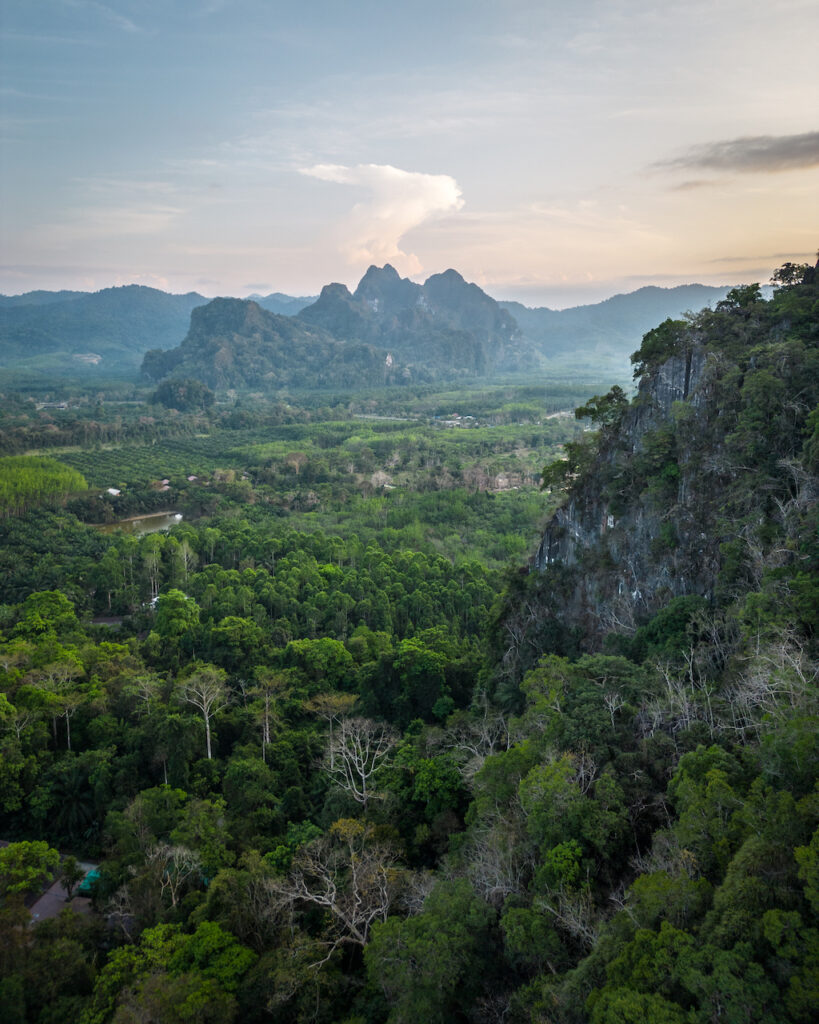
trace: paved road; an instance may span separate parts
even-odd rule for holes
[[[90,911],[91,899],[75,896],[69,904],[66,890],[59,881],[55,881],[36,901],[30,908],[31,917],[34,922],[56,917],[65,906],[70,905],[75,912],[86,913]],[[99,865],[89,862],[80,862],[80,866],[85,870],[86,874]]]

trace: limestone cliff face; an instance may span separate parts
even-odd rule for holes
[[[628,630],[655,613],[672,598],[686,594],[711,595],[718,567],[719,543],[714,531],[712,495],[702,493],[702,467],[686,441],[708,431],[706,423],[713,411],[709,400],[710,376],[705,349],[697,344],[686,353],[666,360],[648,379],[644,378],[634,402],[627,408],[616,428],[604,429],[594,466],[549,523],[533,561],[533,570],[547,572],[554,565],[577,567],[564,609],[566,617],[581,627],[592,648],[607,632]],[[663,451],[651,464],[666,461],[652,483],[639,466],[652,460],[652,451],[671,425],[675,425],[674,457]],[[718,479],[706,476],[718,488]]]
[[[388,263],[382,269],[371,265],[352,295],[343,284],[327,285],[316,302],[299,313],[300,321],[323,328],[342,341],[358,340],[387,349],[411,365],[483,376],[498,370],[530,370],[540,364],[531,344],[524,341],[513,317],[475,284],[468,283],[454,269],[432,276],[422,286],[400,276]]]
[[[766,302],[755,284],[731,290],[722,302],[682,321],[668,319],[646,334],[633,358],[641,386],[630,405],[619,391],[588,402],[584,412],[601,425],[598,433],[568,444],[565,468],[551,467],[545,478],[557,484],[571,478],[565,503],[548,524],[525,584],[519,584],[498,641],[507,678],[517,681],[539,651],[601,650],[607,634],[630,635],[678,597],[701,596],[719,618],[753,595],[747,615],[805,624],[811,636],[819,635],[815,579],[817,568],[816,526],[819,495],[819,267],[789,265],[773,276],[783,283]],[[676,607],[703,606],[694,600]]]

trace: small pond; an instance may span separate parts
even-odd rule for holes
[[[107,524],[95,524],[97,529],[105,533],[112,533],[118,530],[140,536],[150,533],[166,530],[182,521],[182,513],[171,511],[160,511],[162,512],[148,513],[131,517]]]

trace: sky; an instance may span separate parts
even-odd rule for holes
[[[560,308],[651,285],[764,283],[781,263],[814,261],[819,241],[819,8],[815,0],[590,0],[575,5],[549,0],[298,0],[2,0],[0,7],[0,293],[15,294],[39,288],[89,290],[132,283],[210,296],[278,292],[311,296],[332,280],[354,287],[369,265],[389,263],[418,282],[451,266],[495,297]]]

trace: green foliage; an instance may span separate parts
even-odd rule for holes
[[[631,362],[635,365],[634,378],[639,379],[651,368],[660,364],[670,358],[684,353],[688,335],[686,321],[668,319],[645,334],[640,348],[631,357]]]
[[[698,617],[705,613],[707,605],[704,599],[697,595],[684,595],[673,599],[646,624],[638,628],[631,638],[618,637],[615,645],[636,662],[642,662],[649,658],[678,660],[683,653],[698,642],[697,627]]]
[[[319,837],[322,833],[320,829],[309,821],[303,822],[289,822],[283,842],[267,853],[264,859],[276,870],[282,873],[286,872],[291,866],[294,855],[299,848]]]
[[[45,504],[64,503],[70,495],[87,490],[88,485],[82,474],[50,457],[21,455],[0,458],[0,517],[10,515],[20,515],[33,506]]]
[[[185,412],[197,409],[206,410],[212,407],[215,402],[215,394],[199,380],[191,379],[178,380],[174,379],[162,381],[153,396],[152,401],[163,406]]]
[[[592,423],[598,424],[602,427],[612,427],[618,423],[629,403],[626,394],[619,385],[615,385],[606,395],[593,397],[588,403],[575,409],[575,419],[590,419]]]
[[[0,522],[0,835],[102,860],[94,901],[111,928],[70,915],[31,928],[19,884],[36,890],[46,870],[10,877],[0,912],[0,1008],[11,1021],[367,1021],[495,1019],[593,1021],[813,1020],[819,928],[816,657],[815,411],[819,397],[814,275],[809,267],[785,269],[770,304],[744,288],[715,310],[650,331],[635,362],[649,385],[670,355],[675,380],[700,379],[694,393],[673,404],[644,392],[630,407],[617,389],[566,380],[545,395],[533,382],[457,393],[403,387],[379,394],[300,396],[301,407],[249,394],[211,408],[157,414],[123,389],[110,410],[94,397],[60,411],[15,399],[0,408],[0,444],[49,447],[102,487],[126,482],[120,498],[87,497],[70,506],[92,523],[169,507],[185,513],[168,534],[101,533],[62,510],[43,508]],[[531,549],[547,509],[535,489],[538,468],[560,445],[568,457],[552,480],[573,486],[564,516],[594,509],[586,531],[600,547],[544,574],[499,566]],[[358,803],[339,784],[339,737],[368,722],[388,739],[374,798]],[[601,428],[581,435],[572,419],[544,417],[575,404]],[[620,629],[601,654],[600,638],[610,622]],[[642,576],[661,580],[651,597]]]
[[[39,891],[43,884],[50,879],[59,865],[59,853],[41,841],[22,841],[0,848],[0,901],[16,894],[31,894]]]
[[[83,1024],[103,1024],[108,1020],[131,1021],[138,1008],[149,1009],[163,1020],[183,1022],[233,1021],[237,1008],[234,996],[242,977],[255,962],[254,954],[213,922],[204,922],[189,936],[176,925],[159,925],[143,932],[138,945],[115,949],[96,980],[92,1006],[83,1019]]]
[[[158,597],[156,608],[155,627],[157,632],[162,639],[177,639],[195,628],[199,624],[200,610],[196,602],[180,591],[172,588]]]
[[[729,291],[725,299],[717,303],[717,310],[735,313],[740,311],[745,312],[763,302],[759,283],[752,284],[739,286]]]
[[[14,631],[14,635],[25,638],[36,639],[63,637],[75,633],[78,625],[73,604],[60,591],[45,591],[29,595],[21,606],[19,619]]]
[[[742,806],[741,789],[743,771],[736,759],[718,746],[707,748],[699,747],[682,758],[668,789],[679,816],[677,833],[685,847],[695,855],[698,865],[705,875],[712,877],[726,867],[743,834],[736,814]]]
[[[541,475],[541,485],[542,489],[563,487],[589,470],[593,463],[597,452],[597,434],[589,433],[575,441],[567,442],[564,448],[564,458],[545,466]]]
[[[814,274],[814,268],[809,264],[794,264],[790,260],[775,270],[771,278],[771,282],[778,289],[787,289],[808,282]]]
[[[478,968],[489,940],[488,930],[493,918],[491,910],[477,898],[463,879],[450,883],[440,882],[427,899],[422,913],[406,920],[394,917],[374,926],[372,939],[365,951],[365,961],[371,985],[382,990],[391,1009],[388,1021],[423,1020],[435,1024],[445,1024],[468,1010],[481,988]]]

